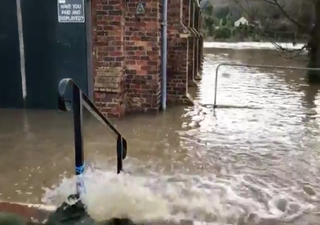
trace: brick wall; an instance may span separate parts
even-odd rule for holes
[[[140,0],[127,0],[127,12],[125,16],[125,38],[126,64],[125,68],[126,78],[127,102],[127,112],[155,112],[159,110],[161,93],[161,39],[161,0],[144,1],[145,15],[136,15],[136,9]]]
[[[124,38],[124,2],[121,0],[92,0],[92,32],[93,40],[94,88],[94,98],[96,105],[100,108],[102,112],[111,116],[119,117],[124,114],[126,105],[126,97],[124,79],[124,44],[123,46]]]
[[[102,112],[111,116],[121,117],[125,112],[154,112],[159,110],[161,95],[161,7],[162,0],[143,0],[145,13],[137,16],[136,11],[139,0],[92,0],[92,19],[94,86],[95,102]],[[202,45],[201,40],[188,37],[193,33],[190,29],[191,24],[190,15],[190,0],[168,0],[168,32],[167,95],[168,103],[177,102],[187,102],[188,82],[195,71],[195,58],[202,57],[200,50],[196,50],[195,44]]]
[[[183,15],[186,11],[185,5],[186,1],[168,0],[168,52],[167,75],[167,95],[168,103],[185,102],[189,100],[186,98],[188,87],[188,54],[189,48],[188,39],[188,35],[182,35],[185,34],[189,34],[189,32],[185,26],[184,26],[182,21]]]

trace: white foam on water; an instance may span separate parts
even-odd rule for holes
[[[83,176],[86,189],[86,193],[81,196],[83,203],[87,206],[87,210],[90,216],[96,220],[101,221],[116,217],[119,218],[129,218],[135,222],[154,221],[162,221],[166,220],[175,221],[187,220],[221,224],[241,224],[249,220],[255,223],[264,219],[274,219],[284,221],[289,221],[300,216],[306,211],[312,209],[313,205],[307,205],[291,196],[272,188],[272,186],[266,183],[260,185],[251,183],[242,175],[227,175],[223,178],[217,177],[213,174],[203,175],[191,175],[177,174],[173,175],[155,174],[147,173],[143,176],[137,176],[125,173],[118,175],[113,172],[105,171],[95,168],[89,168]],[[63,178],[57,186],[45,190],[45,194],[42,199],[45,204],[59,206],[71,194],[75,194],[75,177],[71,178]],[[249,190],[254,189],[258,194],[260,201],[248,194],[243,194],[245,190]]]
[[[274,50],[278,49],[278,46],[281,46],[283,48],[292,50],[293,49],[300,49],[305,45],[301,43],[294,45],[291,43],[276,43],[276,45],[270,42],[238,42],[234,43],[222,42],[204,42],[204,48],[213,48],[232,49],[269,49]]]

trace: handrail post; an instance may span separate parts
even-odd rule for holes
[[[127,143],[126,139],[122,136],[112,124],[81,90],[70,78],[63,78],[59,83],[59,94],[58,103],[60,111],[73,111],[74,129],[75,160],[75,172],[78,179],[77,182],[77,195],[81,194],[81,191],[86,191],[82,181],[81,175],[83,174],[85,164],[84,160],[83,145],[82,126],[83,120],[83,109],[86,108],[96,118],[110,129],[114,134],[117,140],[117,173],[121,172],[123,168],[123,161],[127,155]],[[66,101],[66,93],[67,87],[72,87],[72,104],[68,101]]]
[[[84,163],[83,142],[82,130],[83,116],[83,112],[82,95],[82,91],[75,86],[77,85],[73,85],[72,87],[73,95],[73,111],[74,131],[74,135],[75,157],[75,173],[77,177],[77,195],[80,196],[83,185],[82,181],[80,177],[83,174],[84,170]]]
[[[118,175],[123,169],[123,165],[122,163],[123,159],[124,147],[123,139],[121,135],[118,135],[117,140],[117,171]]]
[[[217,108],[217,97],[218,81],[218,71],[220,67],[221,66],[225,64],[221,63],[217,66],[215,76],[215,86],[214,99],[214,103],[213,108]]]

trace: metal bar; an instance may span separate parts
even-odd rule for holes
[[[17,16],[18,33],[19,39],[20,65],[21,81],[22,95],[24,103],[24,107],[26,107],[27,90],[26,81],[25,61],[24,39],[23,28],[22,14],[21,7],[21,0],[16,0]]]
[[[65,96],[67,87],[77,88],[80,92],[81,90],[74,82],[71,78],[63,78],[59,83],[58,89],[59,91],[59,109],[62,111],[70,111],[73,109],[71,103],[67,102]],[[81,92],[82,98],[83,99],[82,104],[92,113],[95,118],[99,117],[99,121],[103,124],[107,126],[114,133],[116,138],[119,135],[121,135],[111,123],[100,111],[89,98],[85,93]]]
[[[161,100],[162,106],[162,110],[165,111],[167,107],[167,17],[168,11],[167,13],[168,5],[168,0],[163,0],[162,3],[162,31],[161,29],[162,35],[162,52],[161,61],[162,65],[161,69],[162,81],[162,92],[161,90],[162,96],[162,102]]]
[[[82,184],[81,175],[84,171],[83,141],[82,132],[83,111],[83,107],[86,107],[92,115],[111,130],[117,139],[117,171],[119,174],[122,170],[123,165],[122,161],[126,158],[127,152],[127,142],[120,133],[111,123],[91,101],[86,94],[82,92],[80,88],[69,78],[65,78],[60,81],[59,86],[59,109],[63,111],[69,111],[73,110],[74,120],[75,158],[76,175],[78,175],[77,188],[78,194],[81,192],[80,189],[85,187]],[[72,86],[72,104],[65,99],[66,90],[68,86]]]
[[[124,150],[123,142],[123,138],[119,135],[117,139],[117,173],[119,174],[123,169],[123,163],[122,165],[123,157],[123,148]]]
[[[75,172],[76,176],[81,176],[84,171],[84,163],[83,142],[82,130],[83,116],[83,111],[81,91],[74,84],[72,89],[73,93],[73,109],[74,131],[74,135],[75,157]],[[79,178],[77,181],[77,194],[80,195],[82,186],[82,182]]]
[[[218,75],[218,71],[221,66],[226,66],[239,67],[256,68],[275,69],[284,69],[291,70],[310,71],[320,71],[320,68],[299,67],[289,67],[281,66],[265,65],[261,65],[257,64],[257,65],[244,64],[230,63],[219,63],[216,69],[215,76],[215,88],[214,103],[213,107],[216,108],[217,108],[217,99]]]
[[[85,93],[82,92],[82,97],[83,101],[82,103],[91,114],[104,125],[110,129],[114,134],[115,138],[116,137],[120,135],[121,135],[111,123],[100,111],[90,100],[85,94]]]

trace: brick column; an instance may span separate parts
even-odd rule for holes
[[[183,8],[185,1],[183,0],[168,0],[168,57],[167,74],[168,78],[167,83],[168,101],[169,103],[178,102],[189,102],[189,99],[185,96],[187,96],[188,84],[188,55],[189,45],[188,40],[189,32],[187,28],[183,24]]]
[[[198,55],[199,55],[199,47],[200,31],[198,26],[199,22],[198,20],[200,11],[200,9],[194,2],[194,8],[193,6],[194,11],[193,18],[194,24],[193,24],[194,29],[197,33],[195,38],[194,41],[194,75],[199,81],[199,76],[198,78],[199,72],[199,65],[200,63]]]
[[[126,62],[126,78],[127,100],[128,111],[133,112],[155,112],[159,110],[161,93],[161,49],[161,0],[154,0],[142,1],[144,5],[145,13],[140,15],[135,14],[139,1],[140,0],[126,0],[127,4],[127,13],[125,17],[125,40]]]
[[[202,33],[201,32],[203,20],[200,9],[199,8],[198,15],[198,30],[200,34],[200,36],[198,42],[198,56],[199,54],[198,60],[199,64],[198,62],[198,71],[201,71],[203,67],[204,56],[203,53],[203,47],[204,37]]]
[[[181,21],[183,25],[187,28],[189,28],[191,23],[192,23],[190,16],[191,11],[190,10],[190,2],[193,0],[182,0],[182,14]]]
[[[188,54],[188,86],[192,86],[193,84],[192,78],[194,70],[194,43],[192,27],[193,22],[192,13],[193,13],[192,8],[193,0],[184,0],[184,4],[183,23],[188,29],[190,34],[191,34],[188,39],[188,47],[189,45]]]
[[[192,70],[189,76],[190,82],[192,84],[194,84],[192,80],[192,77],[196,77],[197,73],[197,48],[198,34],[195,27],[196,23],[195,21],[196,17],[196,9],[197,11],[196,5],[194,0],[190,0],[190,24],[190,30],[192,30],[192,36],[190,36],[189,41],[190,50],[189,51],[189,71],[190,69]]]
[[[93,0],[92,3],[93,48],[94,80],[94,90],[95,102],[104,114],[111,116],[119,117],[124,114],[126,105],[125,101],[126,97],[124,82],[124,48],[123,44],[124,40],[124,15],[125,9],[123,0]]]

